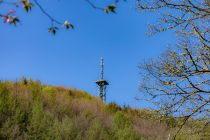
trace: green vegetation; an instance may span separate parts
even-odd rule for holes
[[[106,104],[102,103],[98,98],[91,96],[85,92],[73,89],[66,89],[62,87],[58,87],[43,85],[38,81],[28,80],[23,78],[18,82],[12,82],[6,81],[0,82],[0,139],[17,140],[22,140],[26,139],[35,140],[149,140],[158,140],[167,139],[170,135],[170,139],[172,139],[172,135],[176,132],[177,126],[180,120],[177,120],[173,118],[167,119],[165,118],[163,122],[159,118],[160,115],[154,111],[132,109],[128,107],[120,107],[114,103]],[[210,128],[206,128],[202,132],[198,133],[194,132],[192,126],[199,125],[203,122],[195,121],[191,121],[176,138],[182,140],[188,139],[197,140],[202,139],[210,139],[209,132]],[[191,136],[187,132],[192,132]]]

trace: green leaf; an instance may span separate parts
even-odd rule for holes
[[[50,27],[48,30],[48,32],[53,33],[51,34],[55,35],[58,29],[57,27]]]
[[[33,4],[31,3],[27,0],[21,0],[21,2],[23,6],[27,13],[28,12],[32,9]]]
[[[107,13],[111,13],[109,12],[116,13],[115,9],[116,11],[116,6],[114,5],[110,5],[106,7],[105,6],[104,11]]]
[[[15,25],[20,22],[19,18],[15,16],[10,16],[12,17],[6,17],[6,21],[7,23]]]
[[[65,21],[63,25],[66,29],[71,29],[69,28],[74,29],[74,25],[70,23],[67,21]]]

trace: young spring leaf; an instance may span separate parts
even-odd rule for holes
[[[63,25],[66,29],[71,29],[69,28],[73,29],[74,29],[74,28],[73,24],[72,24],[67,21],[65,21]]]
[[[107,13],[111,13],[109,12],[116,13],[115,9],[116,11],[116,6],[114,5],[110,5],[106,7],[105,6],[104,11]]]
[[[3,19],[4,17],[4,21],[10,24],[16,25],[19,21],[20,22],[19,18],[15,16],[4,16]]]
[[[48,30],[48,32],[53,33],[51,34],[55,35],[58,29],[57,27],[50,27]]]
[[[30,0],[21,0],[21,2],[23,6],[27,13],[28,12],[32,9],[33,4],[28,1]]]

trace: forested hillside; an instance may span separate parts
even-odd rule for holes
[[[132,109],[128,107],[121,107],[115,104],[116,103],[105,104],[99,99],[79,90],[53,86],[43,85],[38,81],[27,80],[23,78],[23,79],[17,82],[7,81],[0,81],[0,139],[7,140],[23,140],[27,139],[34,140],[165,140],[173,139],[173,137],[177,132],[179,124],[182,120],[182,118],[164,117],[155,111],[147,110],[142,110]],[[193,130],[194,126],[202,126],[202,122],[198,120],[192,120],[177,134],[177,139],[184,140],[190,139],[191,140],[210,139],[210,128],[205,128],[200,131]]]

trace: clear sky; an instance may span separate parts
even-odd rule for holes
[[[138,65],[149,59],[156,57],[166,50],[167,45],[173,42],[175,37],[173,32],[166,32],[150,37],[146,34],[147,30],[147,24],[155,22],[158,15],[141,12],[137,10],[134,2],[123,2],[118,5],[117,10],[117,14],[106,14],[102,11],[98,11],[92,8],[83,0],[61,0],[63,1],[52,0],[40,1],[41,3],[50,14],[63,22],[66,18],[75,25],[75,30],[71,31],[60,30],[55,37],[47,32],[50,22],[40,11],[38,7],[34,7],[30,14],[26,14],[20,10],[20,15],[22,22],[16,27],[11,26],[1,22],[0,27],[0,79],[5,80],[13,80],[18,79],[22,76],[29,77],[33,79],[37,79],[46,84],[77,88],[86,91],[91,94],[97,96],[98,94],[98,88],[94,82],[100,77],[100,69],[99,65],[100,57],[105,58],[105,77],[110,83],[107,94],[107,102],[116,102],[121,105],[125,104],[134,107],[146,107],[151,106],[143,101],[136,101],[134,97],[140,94],[138,87],[141,80],[139,73]]]

